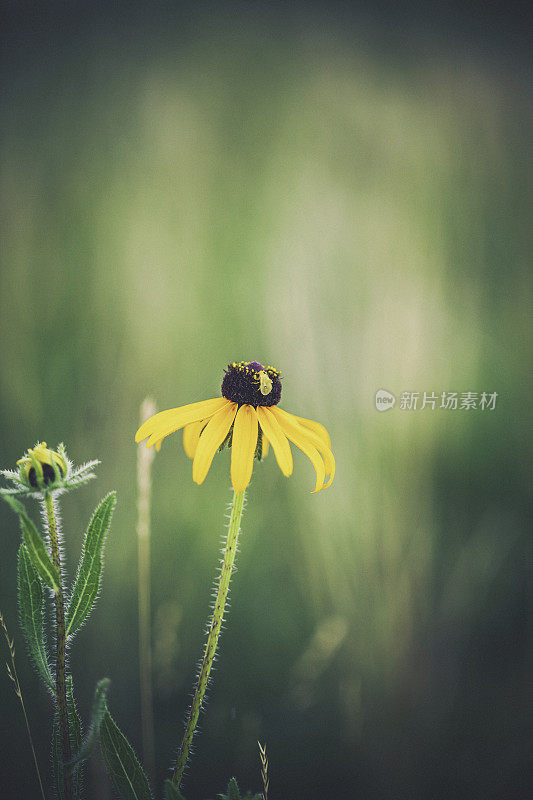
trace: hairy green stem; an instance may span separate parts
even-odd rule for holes
[[[52,494],[46,493],[44,500],[47,518],[52,560],[60,576],[59,588],[55,593],[56,639],[56,699],[59,721],[62,749],[63,765],[70,761],[72,757],[68,716],[67,709],[65,668],[66,640],[64,598],[62,584],[60,552],[57,521]],[[70,771],[64,768],[63,773],[65,800],[73,800],[73,790],[72,775]]]
[[[234,493],[230,519],[225,547],[223,551],[224,556],[219,578],[217,593],[204,654],[198,677],[191,707],[188,716],[184,735],[178,752],[176,764],[172,778],[172,782],[179,788],[181,783],[202,704],[217,647],[218,640],[224,615],[229,585],[233,568],[242,514],[245,491]]]

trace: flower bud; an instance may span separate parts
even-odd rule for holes
[[[56,488],[67,475],[68,465],[65,458],[57,452],[49,449],[44,441],[35,445],[34,449],[29,449],[23,458],[17,461],[20,479],[26,486],[37,489]]]

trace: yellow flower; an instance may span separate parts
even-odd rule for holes
[[[293,415],[277,407],[281,396],[280,372],[271,367],[263,367],[258,361],[244,362],[240,361],[228,365],[221,387],[222,397],[206,400],[157,413],[139,427],[135,437],[136,443],[146,439],[148,449],[155,444],[158,450],[164,437],[180,429],[184,428],[183,441],[185,452],[193,461],[193,480],[200,485],[204,481],[216,452],[226,444],[231,447],[231,479],[235,492],[242,492],[250,482],[255,457],[262,458],[271,445],[281,471],[288,477],[293,472],[293,459],[289,442],[293,443],[307,455],[316,471],[315,493],[330,486],[335,472],[335,463],[328,433],[320,423]]]

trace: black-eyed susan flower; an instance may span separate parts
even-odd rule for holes
[[[265,367],[257,361],[229,363],[222,382],[221,397],[190,404],[155,414],[140,426],[135,437],[136,443],[145,440],[148,448],[155,446],[158,450],[164,438],[182,428],[185,452],[193,461],[193,480],[199,484],[204,481],[216,452],[227,446],[231,449],[231,476],[234,492],[225,546],[205,649],[186,721],[184,733],[174,764],[170,786],[179,789],[186,766],[216,651],[226,607],[227,596],[237,548],[246,487],[250,481],[255,458],[262,459],[270,446],[284,475],[289,476],[293,470],[293,460],[290,443],[294,444],[306,454],[313,464],[316,474],[314,493],[330,485],[334,477],[335,465],[328,433],[320,423],[290,414],[278,407],[282,389],[280,373],[271,366]]]
[[[222,381],[221,396],[157,413],[145,422],[136,433],[135,442],[147,441],[147,447],[160,447],[163,438],[182,428],[185,453],[193,460],[193,480],[200,485],[204,481],[216,452],[227,444],[231,449],[231,480],[236,493],[244,491],[250,482],[255,457],[262,459],[271,445],[283,475],[290,476],[293,470],[293,461],[290,442],[303,451],[313,464],[316,474],[315,493],[330,486],[334,476],[335,464],[328,432],[320,423],[290,414],[278,407],[282,389],[280,373],[271,366],[264,367],[257,361],[246,362],[242,361],[229,364]]]

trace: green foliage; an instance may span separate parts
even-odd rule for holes
[[[43,582],[56,592],[56,604],[61,601],[61,593],[57,594],[61,580],[60,570],[53,565],[47,546],[20,501],[13,497],[14,493],[25,493],[17,485],[16,474],[3,472],[15,485],[14,489],[0,491],[5,500],[19,517],[23,539],[18,555],[18,595],[20,620],[31,656],[42,678],[55,695],[56,687],[46,652],[44,630],[44,601]],[[110,682],[107,678],[100,680],[96,687],[87,736],[82,740],[82,727],[74,699],[72,677],[66,676],[66,713],[68,718],[71,753],[75,754],[68,764],[63,763],[62,739],[58,711],[54,716],[52,736],[52,758],[55,786],[59,800],[64,799],[66,770],[71,773],[75,800],[82,800],[82,762],[89,757],[99,736],[106,709],[106,695]],[[92,516],[85,537],[84,545],[66,619],[66,633],[71,636],[83,623],[92,608],[100,587],[103,549],[117,495],[113,492],[104,498]],[[70,474],[76,486],[94,476],[88,474],[96,462],[91,462]],[[118,738],[122,734],[118,732],[109,738],[121,756]],[[51,495],[44,492],[36,494],[47,503],[51,500]],[[50,521],[50,538],[58,533]],[[136,775],[133,786],[142,786],[142,780]],[[129,795],[142,798],[151,796],[147,794]],[[62,698],[56,697],[58,705]],[[64,651],[62,661],[64,667]]]
[[[102,753],[110,779],[120,800],[152,800],[153,797],[144,771],[127,739],[122,733],[106,709],[101,727],[100,740]]]
[[[95,511],[90,521],[85,537],[84,544],[77,575],[68,607],[66,618],[66,631],[67,637],[73,635],[81,626],[91,611],[99,591],[103,560],[103,549],[116,501],[116,492],[111,492],[102,501]]]
[[[249,790],[244,797],[241,796],[239,788],[236,780],[233,776],[229,781],[226,794],[219,794],[218,797],[222,800],[263,800],[263,795],[259,793],[252,795]]]
[[[164,800],[186,800],[180,792],[178,788],[173,784],[171,780],[167,779],[164,785]]]
[[[49,664],[45,645],[43,624],[44,596],[42,583],[36,571],[32,565],[26,546],[22,543],[19,548],[18,557],[18,596],[20,624],[24,632],[30,655],[39,673],[49,688],[54,691],[55,687]]]
[[[42,487],[37,493],[22,484],[17,473],[5,470],[1,473],[15,485],[8,489],[0,489],[0,494],[19,517],[23,539],[18,552],[18,588],[19,616],[31,657],[41,677],[54,694],[57,707],[54,717],[52,735],[52,757],[55,787],[59,800],[65,798],[65,783],[70,775],[75,800],[82,800],[82,764],[91,754],[98,738],[106,710],[106,695],[111,682],[105,677],[96,686],[87,736],[83,739],[81,722],[74,699],[72,678],[66,675],[66,697],[56,691],[56,684],[47,656],[44,631],[44,601],[43,582],[55,591],[56,614],[63,610],[64,590],[59,562],[60,545],[58,526],[51,491]],[[56,671],[61,681],[65,675],[65,633],[70,636],[77,631],[89,614],[99,590],[102,570],[103,549],[116,500],[116,493],[112,492],[104,498],[93,514],[86,533],[78,570],[65,620],[65,630],[58,627],[56,639],[57,643]],[[57,568],[52,561],[48,546],[15,494],[36,497],[44,502],[51,550],[57,558]],[[56,458],[61,460],[61,490],[70,489],[94,477],[91,471],[97,462],[91,462],[75,470],[67,460],[64,448],[61,444]],[[115,761],[121,758],[124,763],[133,763],[127,751],[129,744],[120,741],[121,735],[117,728],[114,732],[110,721],[107,752],[115,751]],[[61,725],[60,721],[67,716],[71,751],[74,756],[65,764]],[[134,774],[132,784],[135,790],[142,789],[144,774],[139,766],[140,775]],[[143,800],[150,795],[149,788],[147,793],[138,792],[128,795]],[[33,467],[37,470],[33,451],[28,451]],[[116,775],[121,772],[113,761]],[[58,488],[55,482],[51,489]]]
[[[18,515],[21,527],[23,539],[26,546],[28,555],[36,571],[45,584],[55,591],[59,588],[60,582],[60,577],[58,571],[52,562],[46,546],[35,525],[28,516],[24,507],[20,502],[10,495],[1,494],[4,499]]]
[[[88,758],[92,752],[100,734],[100,727],[106,711],[106,697],[111,681],[107,678],[103,678],[97,684],[92,706],[90,722],[88,731],[82,743],[80,742],[74,751],[76,754],[67,766],[71,768],[80,762]]]

